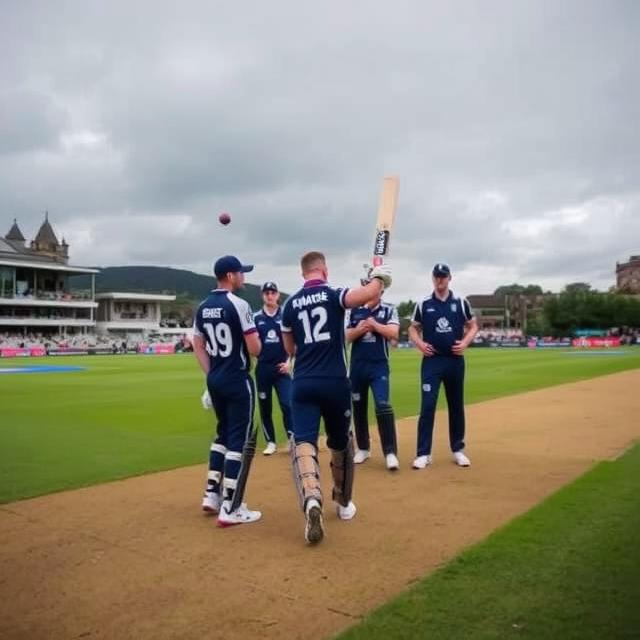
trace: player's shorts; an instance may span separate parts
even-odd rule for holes
[[[229,451],[241,451],[251,432],[255,405],[255,391],[253,381],[247,374],[232,378],[216,377],[210,374],[207,380],[207,385],[218,421],[216,443],[224,445]]]
[[[366,396],[371,388],[376,406],[389,403],[389,367],[387,362],[352,362],[350,369],[350,378],[354,403],[362,397]]]
[[[292,408],[293,430],[296,443],[303,442],[308,442],[316,445],[319,436],[320,420],[324,420],[328,448],[342,450],[347,447],[351,420],[351,393],[349,380],[345,377],[341,378],[319,378],[305,377],[300,379],[294,379],[292,386]]]

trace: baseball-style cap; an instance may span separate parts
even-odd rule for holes
[[[444,263],[436,263],[433,268],[432,275],[435,277],[447,277],[451,275],[450,267]]]
[[[277,292],[279,291],[277,284],[273,281],[268,281],[263,284],[262,288],[262,292],[270,291]]]
[[[253,265],[243,265],[237,257],[228,255],[219,258],[214,264],[213,270],[216,277],[223,277],[228,273],[234,273],[241,272],[246,273],[252,271],[254,267]]]

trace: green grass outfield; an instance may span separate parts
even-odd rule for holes
[[[74,365],[86,368],[80,372],[21,374],[0,374],[0,503],[148,472],[205,462],[213,428],[213,413],[202,410],[199,398],[204,386],[203,377],[192,354],[169,356],[95,356],[35,359],[1,359],[0,368],[40,365]],[[611,352],[589,352],[579,356],[574,352],[495,349],[471,349],[467,355],[467,402],[474,402],[571,381],[640,367],[640,348],[630,348]],[[416,415],[419,410],[419,358],[416,350],[395,351],[392,356],[392,400],[398,417]]]
[[[614,462],[604,462],[527,513],[508,524],[369,616],[360,624],[337,636],[342,640],[465,639],[607,640],[640,637],[640,444]]]

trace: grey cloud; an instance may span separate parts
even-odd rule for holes
[[[321,248],[334,257],[334,278],[353,282],[353,270],[369,255],[380,177],[391,172],[402,176],[400,210],[392,247],[399,267],[398,296],[423,288],[429,263],[446,258],[462,273],[475,273],[473,284],[489,291],[507,277],[554,281],[560,273],[586,275],[603,288],[612,282],[614,261],[636,251],[640,155],[639,100],[636,74],[640,9],[636,2],[488,3],[445,3],[398,2],[393,11],[381,3],[326,3],[322,9],[292,2],[233,5],[193,1],[188,12],[171,3],[12,3],[0,29],[0,95],[9,95],[0,144],[0,202],[8,223],[13,216],[35,227],[45,207],[55,212],[53,220],[77,241],[70,249],[79,262],[155,263],[208,269],[212,255],[229,250],[253,257],[281,279],[297,281],[297,257],[307,248]],[[589,212],[585,225],[549,225],[543,232],[528,236],[520,231],[571,206]],[[613,208],[592,209],[594,201],[621,203],[622,211],[607,224]],[[224,234],[215,221],[220,210],[232,212],[233,222]]]

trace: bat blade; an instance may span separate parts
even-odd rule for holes
[[[380,199],[377,219],[372,262],[373,266],[378,266],[382,264],[389,252],[391,233],[395,219],[399,190],[399,177],[384,177]]]

